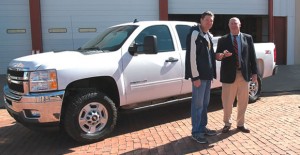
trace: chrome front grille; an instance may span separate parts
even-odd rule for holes
[[[7,80],[8,86],[12,93],[22,94],[26,93],[27,88],[28,84],[28,72],[26,72],[26,71],[14,68],[8,68],[7,73]]]
[[[25,71],[23,71],[16,69],[9,68],[7,71],[7,74],[15,77],[19,77],[23,78],[24,74]]]
[[[20,82],[16,83],[10,82],[9,84],[8,82],[9,89],[15,92],[17,92],[24,93],[24,89],[23,82]]]

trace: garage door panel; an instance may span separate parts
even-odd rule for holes
[[[63,40],[65,41],[67,39],[72,39],[72,33],[70,32],[70,28],[68,29],[67,27],[67,32],[65,33],[50,33],[47,31],[43,31],[43,41],[47,41],[47,42],[51,40],[56,41],[55,39],[59,40]]]
[[[19,46],[21,47],[25,48],[23,49],[29,52],[23,53],[25,52],[20,52],[20,49],[12,47],[9,47],[9,50],[7,50],[7,48],[5,49],[2,50],[8,51],[7,52],[1,55],[1,58],[4,58],[12,60],[12,59],[24,56],[31,55],[32,53],[28,51],[32,50],[26,47],[28,46]],[[5,65],[8,66],[8,63]]]
[[[21,42],[25,41],[26,42],[30,42],[31,45],[31,38],[30,33],[32,32],[27,32],[28,29],[26,29],[26,33],[24,34],[8,34],[6,33],[7,29],[4,29],[5,33],[0,34],[0,46],[3,43],[9,44],[17,42]]]
[[[19,53],[18,55],[24,56],[32,53],[30,52],[29,51],[31,51],[31,47],[28,46],[28,44],[23,44],[25,45],[20,45],[16,46],[12,45],[0,45],[0,51],[5,51],[2,53],[1,54],[1,58],[3,58],[2,56],[5,55],[11,55],[12,55],[12,57],[14,52]],[[28,51],[29,52],[22,52],[24,51]],[[19,49],[22,48],[22,50]]]
[[[28,41],[28,39],[16,39],[12,37],[8,37],[5,41],[4,38],[0,43],[0,49],[9,48],[13,48],[11,47],[15,48],[24,50],[23,49],[22,47],[24,46],[28,46],[29,49],[31,46],[31,41]],[[15,40],[10,40],[13,39]]]
[[[59,26],[63,26],[67,27],[65,26],[71,27],[71,21],[70,23],[71,19],[70,16],[66,16],[62,14],[61,15],[55,16],[42,16],[42,21],[43,25],[41,26],[48,28],[46,27]]]
[[[62,38],[58,39],[46,39],[42,41],[47,43],[46,45],[44,42],[44,49],[45,53],[47,51],[54,51],[69,50],[73,50],[73,44],[72,39],[67,38],[63,39]]]
[[[207,10],[211,10],[213,13],[218,14],[250,14],[267,15],[268,13],[268,0],[235,0],[227,1],[221,0],[207,1],[206,0],[204,4],[203,1],[187,0],[172,0],[172,1],[169,5],[169,14],[201,14],[203,11]]]
[[[30,54],[31,54],[31,41],[30,22],[29,5],[29,1],[25,0],[0,0],[0,17],[1,21],[0,28],[0,55],[1,53],[0,62],[1,62],[0,67],[0,74],[6,74],[6,70],[9,63],[12,59]],[[25,33],[16,33],[16,30],[21,30],[25,30]],[[15,29],[12,33],[7,33],[7,29]]]

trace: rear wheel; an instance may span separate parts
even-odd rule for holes
[[[259,76],[257,76],[257,82],[254,82],[250,81],[249,84],[249,103],[253,103],[259,99],[261,92],[261,84],[262,86],[261,77]]]
[[[117,117],[117,111],[114,103],[109,97],[102,93],[94,90],[89,90],[91,91],[81,92],[74,96],[73,95],[71,101],[66,110],[64,122],[64,127],[67,133],[74,139],[79,142],[86,143],[90,143],[98,141],[103,139],[110,134],[113,130],[115,126]]]

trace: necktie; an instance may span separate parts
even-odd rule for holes
[[[237,38],[236,40],[237,36],[237,35],[232,36],[234,37],[233,46],[234,44],[234,50],[236,58],[236,67],[239,68],[239,62],[238,49]]]

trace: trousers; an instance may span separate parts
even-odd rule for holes
[[[243,77],[241,71],[237,71],[236,78],[234,82],[230,84],[224,83],[222,83],[222,102],[224,115],[223,117],[223,121],[226,126],[231,126],[232,122],[232,118],[231,118],[233,106],[236,97],[237,99],[237,126],[244,126],[245,120],[245,114],[248,103],[249,97],[249,88],[248,83]]]
[[[198,135],[203,136],[206,128],[208,118],[207,115],[207,108],[209,104],[210,98],[210,94],[211,80],[201,80],[201,84],[200,87],[195,87],[193,84],[192,89],[192,93],[191,112],[192,132],[192,135]]]

